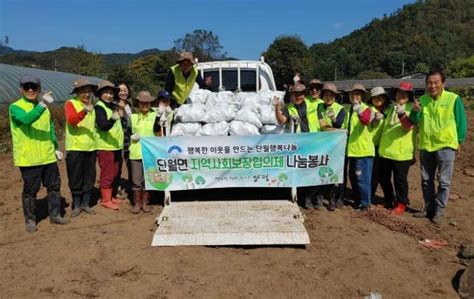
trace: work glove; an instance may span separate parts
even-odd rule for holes
[[[54,102],[54,99],[52,95],[52,91],[49,91],[44,94],[43,95],[41,100],[39,104],[45,108],[50,104]]]
[[[413,104],[412,107],[412,111],[418,112],[421,111],[421,107],[420,102],[416,99]]]
[[[93,111],[94,107],[92,104],[88,104],[84,106],[83,110],[87,113],[89,113]]]
[[[120,119],[120,115],[118,111],[114,111],[112,114],[111,118],[115,121]]]
[[[377,112],[376,111],[374,118],[376,121],[379,121],[384,119],[384,117],[383,113]]]
[[[358,103],[354,103],[352,106],[353,111],[357,113],[358,115],[362,114],[362,106]]]
[[[328,108],[326,112],[327,115],[333,123],[336,122],[336,116],[332,108]]]
[[[56,149],[55,154],[56,158],[60,161],[63,159],[64,155],[61,151],[57,150]]]
[[[274,96],[272,102],[274,106],[277,106],[281,104],[281,101],[279,97],[275,96],[275,98]]]
[[[134,135],[133,133],[130,137],[132,141],[134,141],[138,142],[140,139],[140,135],[136,133]]]
[[[404,106],[397,104],[395,107],[395,111],[399,117],[400,116],[401,116],[405,114],[405,111]]]

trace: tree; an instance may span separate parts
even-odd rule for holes
[[[448,70],[450,77],[458,78],[469,77],[474,77],[474,55],[472,55],[472,56],[455,60],[449,67]]]
[[[95,76],[99,77],[103,76],[104,72],[104,62],[103,57],[99,53],[93,52],[88,52],[84,45],[79,45],[71,55],[69,63],[69,67],[68,71],[73,73],[82,75],[87,76]]]
[[[203,61],[220,60],[226,57],[226,52],[222,52],[224,47],[220,44],[218,36],[213,34],[213,32],[201,29],[195,30],[191,33],[187,33],[183,38],[178,39],[174,41],[175,50],[179,52],[186,51],[193,52],[194,56],[200,60],[198,61]]]
[[[273,71],[276,83],[278,88],[281,89],[282,85],[291,81],[296,72],[300,72],[300,75],[306,79],[310,79],[311,71],[313,67],[313,60],[308,51],[307,47],[299,36],[291,35],[293,36],[280,36],[276,38],[266,51],[262,54],[267,62],[271,67]]]

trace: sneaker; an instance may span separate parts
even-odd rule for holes
[[[433,217],[431,221],[435,224],[437,225],[441,225],[444,219],[444,215],[439,213],[436,213]]]
[[[34,220],[28,220],[26,223],[26,231],[30,233],[36,232],[37,230],[36,221]]]
[[[80,212],[81,214],[81,208],[79,207],[75,207],[77,208],[74,208],[71,214],[72,217],[76,217],[79,216]]]
[[[94,210],[93,210],[89,207],[87,206],[83,206],[85,207],[81,207],[82,211],[83,211],[88,214],[93,215],[95,215],[96,214]]]
[[[55,216],[57,217],[50,217],[50,222],[53,224],[58,224],[63,225],[68,223],[69,222],[66,218],[59,216]]]
[[[393,214],[398,216],[402,215],[405,211],[406,207],[406,205],[400,202],[396,204],[396,206],[392,211]]]
[[[366,206],[360,205],[355,209],[360,212],[364,212],[369,210],[371,206]]]

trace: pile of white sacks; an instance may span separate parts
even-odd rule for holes
[[[280,134],[286,132],[285,126],[279,126],[275,115],[275,109],[273,103],[273,99],[276,95],[282,102],[285,92],[277,91],[245,92],[234,93],[229,91],[213,92],[206,90],[196,90],[191,93],[189,103],[182,105],[175,110],[174,122],[170,136],[215,136],[240,135]]]

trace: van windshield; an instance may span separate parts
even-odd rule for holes
[[[257,91],[256,80],[256,69],[240,69],[241,90],[248,92],[253,92]],[[229,69],[222,70],[222,85],[225,90],[232,91],[236,91],[238,87],[238,73],[236,68],[235,70]],[[218,90],[220,85],[219,70],[204,70],[204,74],[203,78],[206,78],[208,76],[212,76],[213,80],[212,86],[212,90]]]

